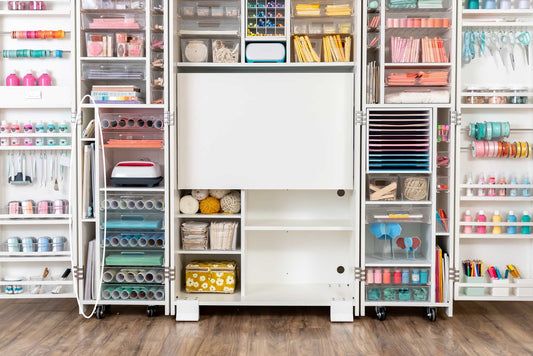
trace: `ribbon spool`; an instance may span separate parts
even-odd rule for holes
[[[34,31],[11,31],[11,39],[60,39],[65,38],[65,31],[61,30],[38,30]]]
[[[64,50],[38,50],[22,49],[17,50],[2,50],[2,58],[63,58]]]

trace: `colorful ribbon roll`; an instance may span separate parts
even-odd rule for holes
[[[61,30],[38,30],[34,31],[11,31],[11,39],[60,39],[65,38],[65,31]]]
[[[22,49],[17,50],[2,50],[2,58],[62,58],[65,51],[61,50],[38,50]]]

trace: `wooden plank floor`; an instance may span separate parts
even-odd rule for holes
[[[328,308],[202,308],[201,322],[195,323],[177,323],[170,317],[146,318],[144,308],[116,308],[103,320],[86,320],[78,315],[74,301],[0,301],[0,355],[118,355],[122,356],[133,355],[265,355],[435,355],[533,355],[533,303],[455,303],[455,317],[448,319],[441,315],[436,323],[430,323],[424,318],[422,309],[401,309],[391,310],[386,321],[380,322],[371,317],[359,318],[353,323],[330,323]]]

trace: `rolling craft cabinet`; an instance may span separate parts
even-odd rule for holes
[[[174,111],[170,145],[175,148],[171,154],[172,189],[171,250],[171,311],[179,321],[198,320],[201,305],[277,306],[330,306],[332,321],[351,321],[359,312],[359,246],[358,241],[359,193],[358,158],[354,154],[354,147],[359,147],[360,130],[354,119],[360,105],[359,40],[359,4],[353,1],[348,8],[332,6],[347,3],[335,1],[320,2],[320,8],[307,8],[304,1],[179,1],[170,3],[172,44],[171,107]],[[207,281],[197,278],[193,266],[210,261],[230,261],[237,265],[235,286],[214,266],[213,281],[221,283],[228,293],[193,293],[194,289],[217,289]],[[256,62],[246,54],[246,47],[264,43],[278,43],[285,49],[285,56],[277,63]],[[230,225],[237,229],[234,246],[214,246],[213,227]],[[197,250],[188,246],[189,226],[201,226],[208,226],[210,243]],[[350,54],[343,59],[324,53],[334,44],[341,45]],[[225,195],[229,191],[238,206],[228,209]],[[222,206],[208,209],[218,196]],[[317,57],[313,57],[306,43],[310,43]],[[221,59],[221,50],[232,54]],[[308,51],[309,56],[303,56],[301,50]]]
[[[171,148],[169,144],[168,59],[168,2],[159,0],[138,1],[98,0],[81,1],[77,19],[79,25],[76,35],[78,46],[77,74],[78,78],[77,97],[80,113],[78,183],[83,201],[79,204],[80,226],[78,230],[80,270],[84,273],[79,283],[80,293],[80,313],[92,310],[96,304],[96,318],[103,318],[109,306],[116,305],[146,306],[148,316],[156,315],[156,308],[164,308],[165,315],[169,315],[169,237],[170,172],[168,163]],[[116,164],[125,161],[149,161],[160,165],[163,180],[157,184],[117,185],[112,182],[111,175]],[[98,288],[103,263],[103,285]]]
[[[454,88],[455,70],[456,10],[454,1],[384,1],[366,1],[363,6],[363,88],[363,110],[359,115],[362,128],[361,171],[361,191],[362,195],[360,224],[361,264],[361,315],[365,315],[367,307],[373,307],[379,320],[385,320],[388,307],[425,307],[427,319],[436,320],[438,308],[445,308],[447,315],[452,316],[453,260],[454,247],[453,232],[454,187],[454,151],[455,99]]]
[[[532,96],[533,74],[529,41],[533,25],[533,8],[530,2],[512,1],[509,9],[470,9],[463,3],[459,16],[459,36],[461,52],[457,52],[457,104],[459,116],[456,145],[457,158],[456,217],[455,239],[456,248],[455,263],[456,267],[455,300],[504,301],[531,301],[533,297],[533,285],[531,220],[527,218],[533,209],[531,177],[533,172],[531,149],[533,114]],[[520,279],[513,276],[494,278],[487,274],[471,273],[462,266],[465,260],[483,264],[483,272],[490,266],[495,266],[503,273],[510,264],[514,265],[520,273]],[[514,154],[504,153],[502,148],[516,143],[525,148]],[[503,147],[490,153],[480,149],[485,144],[494,144]],[[495,132],[479,132],[478,128],[482,129],[490,125],[497,127]],[[482,46],[476,37],[485,39]],[[506,45],[508,37],[514,43]],[[499,51],[495,46],[500,42]]]
[[[75,2],[67,0],[48,1],[46,9],[16,9],[15,4],[5,1],[0,2],[0,39],[2,54],[0,69],[3,83],[0,87],[0,164],[2,168],[0,196],[0,299],[39,298],[75,298],[76,288],[76,275],[70,267],[77,264],[76,217],[76,185],[75,178],[76,156],[76,128],[72,119],[75,112],[74,95],[75,80],[74,69],[75,58],[74,47]]]

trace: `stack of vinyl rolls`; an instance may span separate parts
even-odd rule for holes
[[[133,197],[110,197],[102,203],[102,209],[115,210],[151,210],[164,211],[164,199],[155,198],[137,197],[131,196]]]

